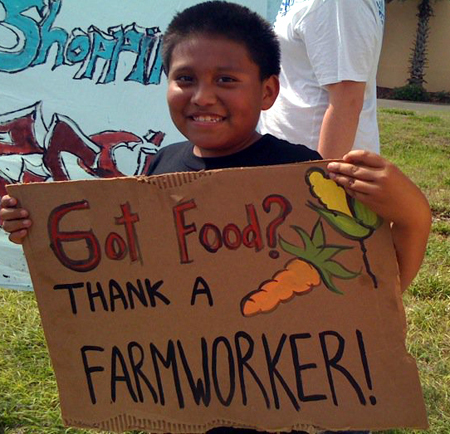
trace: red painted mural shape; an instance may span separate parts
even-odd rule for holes
[[[73,179],[104,178],[146,174],[153,156],[161,145],[165,135],[163,132],[150,130],[144,137],[125,131],[103,131],[87,136],[73,120],[63,115],[54,114],[50,126],[46,127],[42,119],[40,102],[26,108],[0,115],[0,196],[6,194],[5,184],[69,180]],[[126,165],[117,157],[118,153],[129,160]]]

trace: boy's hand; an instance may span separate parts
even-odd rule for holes
[[[5,194],[1,199],[0,206],[0,221],[2,221],[2,228],[11,235],[8,236],[11,242],[18,244],[22,244],[24,239],[28,233],[28,229],[32,223],[30,219],[28,219],[29,214],[27,210],[18,207],[18,200]]]
[[[376,154],[365,151],[351,151],[343,157],[344,162],[330,162],[327,167],[330,172],[330,177],[345,188],[349,195],[359,200],[391,224],[392,235],[397,257],[402,292],[406,289],[415,277],[422,262],[426,247],[431,224],[431,212],[427,199],[416,185],[394,165]]]
[[[386,220],[402,226],[412,226],[414,222],[413,214],[416,210],[415,205],[428,207],[428,203],[419,189],[400,169],[377,154],[360,150],[350,152],[343,157],[344,162],[330,162],[327,167],[330,172],[330,178],[345,188],[348,194],[363,203]]]

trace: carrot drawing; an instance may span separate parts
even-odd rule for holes
[[[313,229],[311,236],[299,226],[291,226],[300,236],[303,242],[303,248],[290,243],[280,237],[280,247],[285,251],[297,257],[287,262],[284,269],[276,272],[271,279],[262,283],[257,290],[251,292],[244,297],[241,302],[241,312],[246,318],[261,313],[271,312],[281,303],[289,302],[294,296],[307,294],[315,287],[319,286],[322,281],[328,289],[339,294],[343,294],[333,283],[332,277],[337,277],[343,279],[351,279],[356,277],[360,274],[350,271],[332,259],[340,252],[351,247],[326,244],[323,226],[319,218]]]

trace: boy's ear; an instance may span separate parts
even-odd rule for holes
[[[261,110],[266,110],[270,108],[274,103],[279,93],[280,84],[279,83],[279,78],[277,75],[273,75],[268,78],[264,80],[262,84],[263,86],[263,92],[262,105]]]

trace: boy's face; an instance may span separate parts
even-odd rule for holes
[[[195,155],[205,157],[217,157],[235,153],[253,144],[260,136],[255,130],[261,111],[270,108],[278,94],[278,79],[275,75],[261,82],[259,66],[250,59],[245,45],[220,37],[210,37],[205,34],[188,38],[176,45],[172,53],[168,77],[168,86],[167,99],[172,119],[179,131],[193,143]]]

